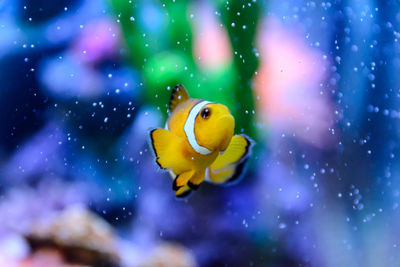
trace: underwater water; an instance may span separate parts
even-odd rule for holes
[[[400,36],[400,2],[393,0],[325,1],[267,0],[114,0],[102,1],[80,0],[0,0],[0,266],[314,266],[400,266],[400,260]],[[228,187],[205,182],[188,198],[176,199],[169,173],[159,170],[149,145],[149,129],[164,128],[171,94],[176,84],[183,84],[191,97],[227,105],[235,120],[235,134],[244,134],[254,141],[243,178]],[[203,127],[201,133],[206,142],[215,138],[214,127]]]

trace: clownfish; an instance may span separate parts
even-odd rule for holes
[[[190,98],[188,92],[182,85],[178,85],[172,91],[169,106],[169,116],[164,129],[158,128],[149,131],[150,147],[154,154],[157,165],[163,170],[167,170],[173,180],[173,187],[176,197],[182,198],[189,195],[192,190],[196,190],[204,180],[216,184],[230,184],[237,181],[244,171],[245,164],[248,158],[253,141],[245,135],[234,135],[235,122],[228,107],[222,104]]]

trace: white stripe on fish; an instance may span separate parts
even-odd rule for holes
[[[200,102],[193,106],[193,107],[190,111],[185,124],[184,126],[184,130],[187,137],[188,141],[191,146],[196,152],[200,154],[205,155],[212,153],[212,151],[211,151],[205,147],[199,145],[196,139],[194,130],[195,126],[195,120],[197,116],[203,107],[213,102],[204,101],[200,101]]]

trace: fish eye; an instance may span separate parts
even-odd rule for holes
[[[208,108],[206,108],[202,110],[201,115],[203,119],[205,119],[209,118],[209,117],[211,114],[211,110]]]

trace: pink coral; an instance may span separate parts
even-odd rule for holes
[[[329,147],[333,139],[326,136],[332,136],[333,118],[333,109],[321,85],[325,80],[327,64],[321,52],[307,45],[304,40],[291,30],[284,29],[275,18],[269,18],[261,27],[259,32],[258,45],[261,58],[258,73],[254,79],[257,96],[257,106],[261,119],[267,124],[271,131],[279,136],[284,133],[296,136],[302,140],[318,147]]]
[[[225,29],[216,18],[211,7],[205,2],[199,2],[196,15],[192,15],[195,21],[194,25],[194,53],[200,68],[205,69],[217,69],[232,64],[232,48],[231,48],[228,35]]]

